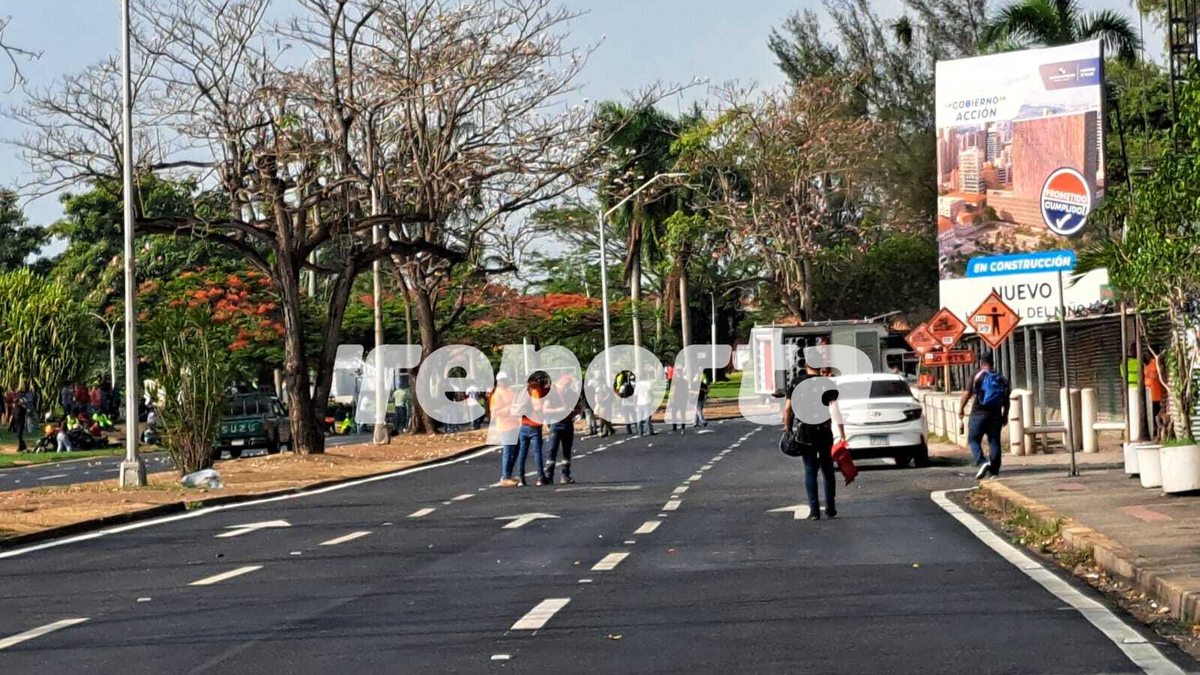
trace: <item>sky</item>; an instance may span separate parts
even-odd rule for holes
[[[792,12],[809,8],[821,11],[819,0],[561,0],[571,10],[583,13],[573,24],[571,39],[581,47],[597,46],[582,77],[579,97],[594,101],[617,98],[655,82],[686,83],[698,77],[718,86],[733,79],[771,89],[784,81],[767,46],[768,33]],[[118,0],[0,0],[0,17],[13,17],[6,40],[44,54],[39,61],[22,65],[31,88],[50,86],[58,77],[73,73],[119,48],[120,28]],[[0,146],[0,186],[12,185],[29,179],[25,167],[8,146]],[[25,209],[30,222],[47,225],[61,216],[61,206],[53,196],[27,203]],[[672,113],[691,107],[692,101],[706,97],[705,87],[695,87],[661,105]],[[1080,0],[1086,10],[1113,9],[1132,16],[1128,0]],[[874,0],[873,5],[885,16],[899,13],[901,0]],[[0,106],[6,108],[21,103],[24,94],[19,90],[9,93],[0,92]],[[0,138],[10,138],[21,133],[10,120],[0,118]],[[0,89],[7,88],[9,72],[0,61]],[[1146,38],[1156,53],[1161,37]]]

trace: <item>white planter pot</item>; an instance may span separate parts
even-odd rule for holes
[[[1156,444],[1140,444],[1136,446],[1138,456],[1139,476],[1142,487],[1147,488],[1161,487],[1163,483],[1161,460],[1160,456],[1161,446]]]
[[[1123,444],[1124,464],[1125,473],[1131,477],[1139,475],[1139,468],[1137,448],[1138,444],[1128,442]]]
[[[1160,456],[1163,492],[1174,493],[1200,490],[1200,445],[1164,447],[1160,452]]]

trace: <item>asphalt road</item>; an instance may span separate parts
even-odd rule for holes
[[[92,482],[104,480],[117,480],[123,456],[83,459],[6,468],[0,468],[0,492],[18,489]],[[173,463],[165,452],[142,453],[149,472],[172,470]],[[371,436],[367,434],[335,436],[327,438],[326,443],[329,447],[369,442]],[[264,454],[266,450],[247,450],[242,457],[251,457]]]
[[[778,509],[803,503],[802,466],[778,453],[774,429],[729,421],[702,434],[586,440],[575,463],[576,486],[490,488],[497,477],[497,452],[312,495],[203,511],[23,553],[0,553],[0,672],[37,673],[614,673],[1061,674],[1182,673],[1189,662],[1099,605],[1089,590],[1022,559],[986,528],[931,500],[931,492],[972,485],[964,467],[913,469],[866,467],[854,485],[839,492],[839,518],[810,522]]]

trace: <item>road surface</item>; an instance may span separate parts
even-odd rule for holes
[[[498,475],[495,452],[320,493],[191,513],[101,536],[0,555],[0,672],[23,673],[558,673],[937,674],[1040,673],[1068,674],[1183,673],[1189,662],[1098,604],[1091,591],[1027,560],[935,492],[973,484],[964,466],[917,470],[867,466],[854,485],[839,492],[839,518],[802,521],[802,466],[777,452],[775,430],[732,420],[697,434],[586,440],[575,463],[576,486],[491,488]]]

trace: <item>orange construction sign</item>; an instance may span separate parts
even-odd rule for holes
[[[946,308],[942,308],[928,323],[926,327],[927,332],[934,338],[941,349],[947,351],[951,350],[957,343],[964,333],[967,327],[965,323]]]
[[[943,366],[970,365],[974,363],[975,359],[975,353],[969,350],[956,350],[952,351],[943,351],[927,353],[923,356],[922,363],[927,366]]]
[[[970,326],[982,340],[994,349],[1000,346],[1009,336],[1020,321],[1020,316],[1005,303],[994,290],[974,313],[969,317],[968,322]]]
[[[906,342],[910,345],[917,354],[922,356],[934,350],[939,346],[939,342],[928,332],[926,324],[923,323],[918,326],[905,337]]]

